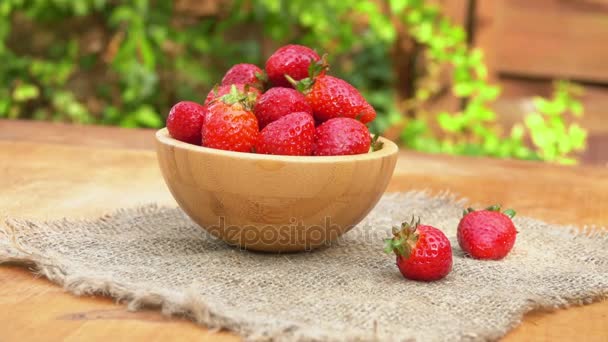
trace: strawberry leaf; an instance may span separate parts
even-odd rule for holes
[[[510,218],[512,219],[516,214],[516,211],[512,209],[508,209],[503,212],[503,214],[504,214]]]
[[[255,75],[256,79],[262,83],[263,84],[267,82],[268,81],[268,77],[266,73],[264,72],[256,72]]]
[[[385,239],[384,242],[384,252],[388,254],[393,253],[393,239]]]
[[[238,103],[243,106],[243,108],[249,111],[252,109],[257,97],[256,93],[248,91],[252,88],[248,84],[244,86],[244,90],[242,93],[235,85],[231,85],[230,92],[223,96],[219,97],[219,100],[229,105],[233,105]]]
[[[321,58],[320,60],[316,61],[315,60],[311,58],[311,62],[309,65],[308,71],[309,75],[309,78],[313,80],[324,72],[328,70],[329,70],[329,65],[327,62],[327,54],[324,54]]]
[[[381,150],[384,144],[382,141],[378,141],[379,135],[380,134],[375,134],[373,138],[372,137],[371,146],[372,152],[378,151]]]
[[[420,223],[420,219],[413,216],[409,222],[403,222],[400,227],[393,227],[392,231],[394,236],[392,239],[386,239],[384,251],[392,251],[398,256],[409,258],[412,250],[414,249],[419,238],[419,235],[416,231]]]
[[[291,76],[290,76],[286,74],[284,76],[291,85],[299,92],[305,94],[309,91],[312,86],[314,82],[312,79],[308,78],[303,79],[299,81],[294,80]]]
[[[487,206],[486,210],[491,211],[497,211],[499,212],[501,208],[501,206],[499,205],[493,205],[488,207]]]
[[[395,254],[399,256],[403,256],[407,258],[409,255],[409,249],[406,249],[406,247],[404,239],[400,238],[393,238],[395,239],[391,239],[391,249]]]
[[[463,217],[470,213],[476,211],[473,208],[469,207],[468,208],[463,210]]]

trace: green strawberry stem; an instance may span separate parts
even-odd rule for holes
[[[501,212],[501,205],[495,204],[484,209],[488,211]],[[516,211],[512,209],[508,209],[503,211],[502,212],[502,213],[512,219],[516,215]],[[463,217],[470,213],[475,211],[474,209],[470,207],[464,210],[463,211]]]
[[[250,87],[248,84],[244,86],[244,92],[239,91],[235,85],[232,85],[229,93],[217,99],[227,104],[232,105],[238,103],[242,105],[246,110],[251,111],[255,103],[257,95],[254,93],[249,91]]]
[[[378,140],[379,138],[379,134],[375,134],[371,142],[371,148],[372,152],[374,152],[382,149],[384,143],[383,142]]]
[[[323,55],[319,61],[313,61],[311,58],[311,62],[308,69],[309,77],[309,78],[314,79],[323,73],[329,70],[329,64],[327,61],[327,54],[323,54]]]
[[[309,77],[302,79],[298,81],[294,80],[291,76],[286,74],[284,75],[288,82],[299,92],[305,94],[309,92],[317,77],[325,71],[329,70],[329,65],[327,62],[327,54],[324,54],[319,61],[313,61],[312,59],[308,69]]]
[[[256,79],[261,82],[264,83],[266,83],[268,81],[268,77],[266,73],[263,71],[261,72],[256,72],[255,75]]]
[[[504,210],[503,213],[504,214],[510,218],[512,219],[516,214],[516,211],[512,209],[506,209],[508,210]]]
[[[292,77],[286,74],[285,77],[290,84],[299,92],[304,94],[308,93],[310,89],[314,83],[314,79],[310,78],[305,78],[299,81],[294,80]]]
[[[263,92],[266,88],[266,86],[268,83],[268,77],[266,73],[267,72],[261,71],[263,72],[257,72],[255,73],[255,77],[257,81],[254,86]]]
[[[467,215],[467,214],[476,211],[473,208],[469,207],[468,208],[463,210],[463,217]]]
[[[491,211],[493,211],[500,212],[501,206],[499,205],[494,205],[487,207],[486,210]]]
[[[416,220],[413,215],[410,222],[403,222],[399,228],[395,226],[392,228],[393,238],[389,239],[385,239],[385,252],[388,253],[394,252],[397,256],[409,257],[418,240],[419,236],[417,228],[420,224],[420,218]]]

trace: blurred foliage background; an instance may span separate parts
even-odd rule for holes
[[[534,99],[535,111],[508,131],[498,126],[490,104],[500,95],[500,87],[488,83],[482,51],[468,48],[466,29],[451,23],[434,2],[419,0],[230,0],[212,0],[198,2],[217,8],[213,16],[201,16],[175,6],[178,1],[164,0],[1,0],[0,9],[0,117],[101,124],[128,127],[162,127],[170,106],[180,100],[201,101],[232,64],[246,62],[262,65],[275,48],[286,43],[300,43],[328,53],[332,73],[347,80],[360,89],[380,114],[371,128],[374,132],[389,133],[407,146],[421,151],[543,160],[575,164],[575,153],[585,147],[586,133],[575,120],[583,114],[580,86],[564,81],[556,83],[554,97]],[[427,104],[442,91],[438,80],[447,72],[451,80],[451,92],[462,104],[457,111],[429,110]]]

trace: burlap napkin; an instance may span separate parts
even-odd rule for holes
[[[134,309],[143,306],[158,306],[164,313],[186,315],[202,325],[231,330],[251,340],[406,340],[439,341],[497,339],[518,324],[525,312],[537,308],[552,308],[590,302],[608,296],[608,238],[604,231],[597,230],[580,233],[572,227],[553,226],[530,218],[515,218],[519,233],[514,251],[503,261],[477,261],[464,257],[455,240],[455,230],[462,208],[451,196],[430,197],[423,193],[387,194],[365,221],[332,246],[310,253],[271,255],[237,250],[211,237],[191,222],[180,209],[151,206],[124,210],[90,221],[65,220],[46,223],[10,220],[4,233],[0,235],[0,262],[10,260],[34,263],[45,276],[77,295],[96,293],[123,299]],[[403,279],[394,264],[394,257],[383,253],[382,239],[389,236],[390,226],[413,215],[421,216],[424,222],[443,229],[452,242],[455,256],[453,272],[441,282],[421,283]]]

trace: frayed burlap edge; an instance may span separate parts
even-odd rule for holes
[[[98,295],[110,297],[121,303],[126,303],[128,311],[136,311],[142,309],[159,309],[163,315],[182,317],[189,319],[213,332],[224,330],[235,333],[249,341],[340,341],[351,340],[382,341],[384,336],[377,331],[372,335],[366,337],[356,334],[342,331],[329,334],[324,330],[315,330],[294,322],[287,322],[273,329],[251,325],[247,322],[241,322],[223,314],[200,298],[195,292],[187,291],[184,296],[177,296],[173,294],[150,291],[143,291],[130,284],[122,284],[112,280],[70,276],[65,270],[60,258],[49,253],[44,254],[32,248],[24,249],[16,239],[16,231],[25,227],[33,227],[37,224],[29,220],[5,219],[5,226],[0,225],[0,248],[4,239],[7,245],[0,249],[0,264],[7,263],[33,267],[33,273],[38,276],[42,276],[63,287],[65,291],[77,296]],[[524,315],[532,311],[552,311],[569,307],[589,304],[608,299],[608,288],[578,297],[555,297],[540,301],[531,301],[511,316],[509,325],[492,333],[483,334],[469,333],[462,336],[463,340],[478,341],[497,340],[522,323]],[[608,241],[608,234],[604,227],[586,226],[581,229],[574,226],[562,226],[557,234],[563,234],[572,239],[582,236]],[[445,190],[432,196],[428,191],[410,191],[409,195],[425,197],[440,204],[461,205],[468,201]],[[148,204],[133,208],[116,210],[97,219],[107,219],[127,212],[141,214],[162,208],[155,204]],[[62,219],[71,224],[92,222],[96,219]],[[413,339],[405,339],[402,341],[413,341]]]

